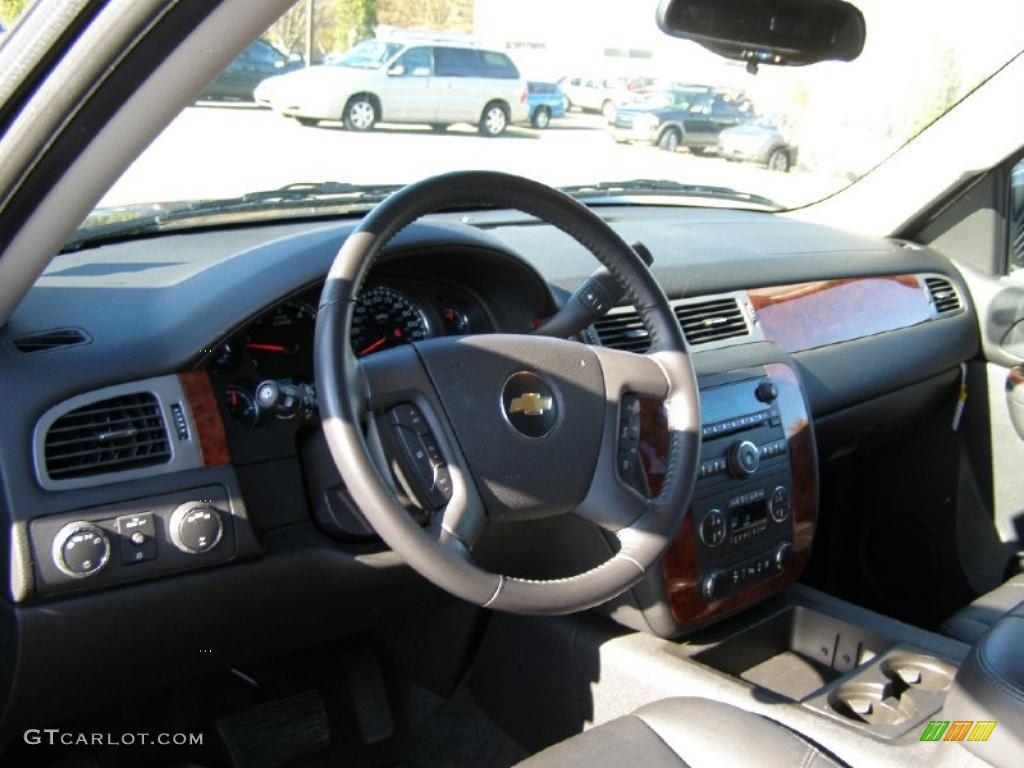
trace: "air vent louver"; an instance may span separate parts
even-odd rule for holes
[[[939,315],[961,310],[962,306],[958,293],[950,281],[940,277],[928,277],[925,281],[932,302]]]
[[[681,303],[675,306],[674,312],[681,325],[688,342],[695,346],[730,338],[749,335],[750,331],[742,311],[735,297],[727,297],[705,301]],[[595,322],[594,329],[602,345],[632,352],[642,353],[649,349],[650,341],[646,330],[637,313],[633,309],[609,315]]]
[[[681,325],[688,342],[694,346],[719,340],[748,335],[749,331],[746,320],[738,303],[735,298],[727,297],[703,302],[681,304],[675,307],[675,314]]]
[[[594,323],[594,329],[602,345],[626,351],[640,353],[646,352],[650,346],[650,341],[648,333],[638,314],[634,310],[608,315]]]
[[[170,447],[159,402],[151,392],[142,392],[116,397],[86,405],[61,416],[47,430],[45,442],[45,460],[47,472],[53,480],[92,476],[166,463],[171,459]]]
[[[29,353],[43,351],[58,348],[75,346],[87,343],[90,339],[83,331],[73,328],[51,330],[29,335],[14,340],[15,348],[24,353]]]

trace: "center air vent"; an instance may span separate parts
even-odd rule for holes
[[[675,314],[681,325],[688,342],[693,346],[735,337],[749,335],[749,329],[745,318],[737,300],[731,296],[697,303],[684,303],[675,307]]]
[[[746,336],[750,334],[746,319],[735,297],[726,296],[709,300],[680,302],[674,305],[674,312],[690,345],[697,346],[736,337]],[[650,346],[648,333],[635,310],[630,308],[615,311],[594,323],[594,329],[602,345],[622,350],[639,353],[646,352]]]
[[[73,328],[66,328],[46,331],[21,337],[14,340],[15,348],[24,353],[38,352],[58,348],[76,346],[87,343],[90,339],[83,331]]]
[[[171,460],[171,452],[159,401],[150,391],[121,395],[77,408],[57,418],[45,434],[45,467],[50,478],[57,480],[91,476],[167,463]]]
[[[958,294],[952,283],[948,279],[940,277],[927,277],[924,282],[937,313],[941,315],[962,310],[962,305]]]

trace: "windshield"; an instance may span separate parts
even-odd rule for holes
[[[335,59],[338,66],[371,69],[379,68],[402,48],[402,44],[392,43],[385,43],[374,40],[359,43],[350,51]]]
[[[302,1],[261,36],[283,57],[273,62],[269,48],[245,68],[229,67],[180,115],[113,186],[78,236],[136,222],[192,225],[196,216],[259,210],[266,217],[291,215],[335,201],[354,212],[368,208],[394,186],[457,169],[492,169],[528,176],[593,201],[628,198],[660,204],[752,206],[777,210],[805,206],[857,181],[1024,49],[1024,3],[978,0],[966,10],[961,0],[856,0],[867,21],[867,43],[858,60],[799,67],[761,67],[757,75],[692,43],[664,35],[653,21],[658,0],[462,0],[347,2],[337,0]],[[306,51],[306,12],[313,7],[313,51]],[[785,131],[748,130],[765,116]],[[992,120],[1012,120],[1016,104]],[[291,184],[288,195],[267,194]]]

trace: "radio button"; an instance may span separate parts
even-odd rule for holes
[[[790,491],[784,486],[779,485],[774,489],[768,503],[769,508],[769,512],[773,520],[780,523],[786,520],[790,514],[792,503]]]
[[[760,455],[757,446],[752,442],[744,440],[733,445],[729,452],[729,467],[733,475],[737,477],[744,477],[754,474],[758,469],[760,462]]]
[[[725,516],[721,510],[717,509],[712,509],[703,518],[700,525],[700,536],[702,541],[707,547],[712,548],[719,546],[725,539],[727,533]]]

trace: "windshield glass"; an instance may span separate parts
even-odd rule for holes
[[[217,213],[283,216],[335,201],[354,211],[367,208],[394,186],[455,169],[492,169],[525,175],[590,199],[629,196],[663,204],[752,206],[777,210],[807,205],[851,184],[906,143],[1024,48],[1024,3],[978,0],[966,12],[962,0],[856,0],[867,21],[867,43],[858,60],[799,67],[761,67],[758,73],[659,31],[654,20],[657,0],[460,0],[348,2],[343,0],[301,0],[209,85],[115,183],[78,235],[106,233],[142,222],[188,227]],[[306,51],[307,15],[312,9],[313,50]],[[1011,105],[993,120],[1011,120],[1017,105]],[[785,130],[755,130],[756,122]],[[267,194],[290,184],[288,194]]]
[[[395,43],[385,43],[374,40],[361,42],[347,53],[341,56],[337,61],[337,66],[372,69],[378,68],[382,65],[401,49],[402,45]]]

